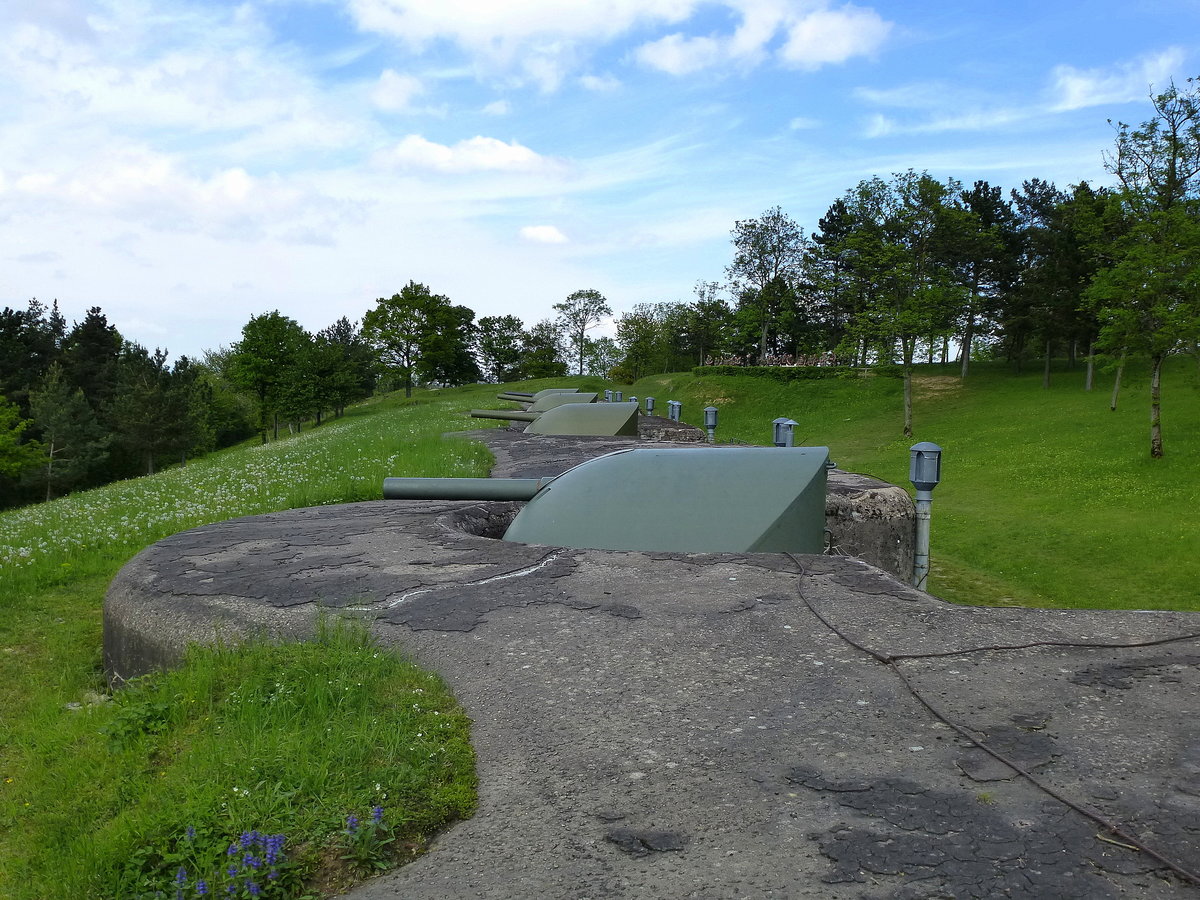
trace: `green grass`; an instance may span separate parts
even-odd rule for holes
[[[185,867],[189,889],[246,829],[288,835],[275,897],[333,890],[384,862],[418,853],[424,835],[470,810],[473,797],[467,723],[438,680],[377,649],[361,633],[331,630],[315,645],[194,651],[179,671],[149,679],[111,700],[100,669],[101,608],[107,581],[133,553],[163,536],[210,521],[298,506],[377,498],[387,475],[484,475],[491,459],[478,444],[441,435],[488,425],[462,415],[471,407],[500,407],[492,385],[372,401],[321,427],[266,447],[249,445],[175,469],[0,516],[0,896],[22,900],[46,897],[132,897],[158,886],[174,897],[174,874]],[[839,465],[907,486],[908,447],[916,440],[933,440],[945,448],[944,482],[934,494],[932,590],[955,602],[1041,606],[1198,609],[1200,574],[1200,388],[1194,363],[1175,358],[1165,379],[1166,460],[1149,460],[1146,372],[1130,370],[1118,412],[1107,409],[1112,375],[1101,376],[1093,393],[1082,391],[1082,371],[1055,373],[1051,389],[1042,390],[1040,372],[1015,377],[999,367],[981,366],[962,384],[951,369],[923,368],[918,376],[914,438],[901,436],[900,380],[876,377],[782,384],[745,377],[656,376],[625,387],[625,394],[682,400],[685,421],[698,422],[707,404],[721,409],[718,440],[767,444],[775,416],[799,420],[798,443],[827,444]],[[345,835],[345,817],[379,805],[386,815],[384,830]],[[564,383],[595,391],[611,386],[596,378],[528,383],[527,390]]]
[[[721,409],[717,439],[769,444],[771,420],[782,414],[798,421],[797,443],[830,446],[832,458],[844,469],[867,473],[908,488],[908,449],[915,441],[930,440],[944,447],[943,482],[934,492],[931,592],[958,603],[1137,609],[1200,609],[1200,411],[1200,382],[1194,360],[1173,358],[1164,379],[1165,459],[1149,459],[1148,383],[1145,365],[1129,367],[1116,413],[1109,410],[1112,374],[1099,374],[1094,392],[1083,391],[1083,369],[1054,371],[1050,390],[1041,388],[1041,371],[1015,376],[999,365],[977,366],[963,383],[953,367],[921,367],[917,376],[913,439],[902,437],[901,381],[895,378],[873,377],[780,384],[750,377],[697,377],[683,373],[644,379],[629,389],[636,395],[681,400],[685,422],[700,423],[707,404]]]
[[[495,387],[477,387],[372,401],[321,427],[266,446],[251,444],[146,478],[127,481],[0,516],[0,896],[13,899],[135,897],[186,865],[192,879],[245,830],[287,834],[290,857],[270,896],[301,896],[303,884],[341,888],[364,854],[348,852],[344,817],[382,805],[390,844],[368,847],[367,863],[411,856],[427,833],[471,811],[473,774],[465,720],[439,681],[376,649],[360,635],[329,634],[319,646],[195,652],[179,671],[149,679],[112,700],[101,670],[101,610],[107,581],[132,554],[161,537],[207,522],[298,506],[380,498],[382,479],[389,475],[486,475],[492,458],[480,444],[441,435],[484,425],[463,416],[463,409],[494,403]],[[189,843],[183,835],[190,825],[199,836]]]

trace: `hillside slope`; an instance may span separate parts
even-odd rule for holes
[[[1148,384],[1144,365],[1127,370],[1117,411],[1109,411],[1113,374],[1099,374],[1093,392],[1083,391],[1084,369],[1054,371],[1050,388],[1043,389],[1040,371],[1015,376],[1000,366],[978,366],[964,383],[953,367],[922,367],[915,383],[915,434],[910,440],[901,434],[901,381],[881,376],[778,384],[761,378],[672,374],[645,378],[625,390],[640,397],[655,396],[661,409],[669,398],[683,402],[683,420],[699,424],[705,405],[719,408],[718,440],[770,443],[772,419],[782,415],[798,420],[797,443],[828,446],[841,469],[868,473],[908,488],[908,448],[916,441],[930,440],[944,447],[943,482],[934,493],[931,591],[953,602],[1066,607],[1200,609],[1200,383],[1194,361],[1177,357],[1164,375],[1165,460],[1149,459]]]

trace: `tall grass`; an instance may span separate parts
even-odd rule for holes
[[[638,381],[633,393],[683,401],[684,421],[701,423],[703,406],[714,405],[720,410],[717,439],[769,444],[772,419],[782,415],[798,420],[797,443],[830,446],[832,458],[845,470],[864,472],[908,488],[908,447],[925,439],[944,447],[943,483],[934,491],[931,591],[957,603],[1106,608],[1200,609],[1200,383],[1194,361],[1176,357],[1166,371],[1164,418],[1167,458],[1150,460],[1147,374],[1143,365],[1128,368],[1117,412],[1108,409],[1113,375],[1102,373],[1093,392],[1084,392],[1083,367],[1069,372],[1057,365],[1049,389],[1042,389],[1040,371],[1017,375],[996,364],[976,367],[964,382],[953,367],[920,367],[916,381],[915,436],[902,436],[900,379],[873,377],[779,384],[756,378],[667,375]]]
[[[179,671],[149,679],[112,699],[102,676],[100,615],[107,581],[131,554],[165,535],[212,521],[299,506],[380,498],[382,479],[389,475],[485,475],[492,461],[485,447],[441,434],[480,426],[461,411],[494,398],[494,387],[428,393],[408,404],[391,398],[358,407],[339,420],[269,445],[249,445],[171,470],[0,515],[0,896],[14,899],[136,897],[160,889],[176,897],[178,869],[188,867],[187,896],[194,895],[200,870],[242,835],[286,834],[292,854],[265,896],[299,896],[305,885],[344,886],[349,869],[342,855],[363,861],[363,844],[347,854],[345,817],[355,811],[366,821],[373,804],[388,817],[376,825],[394,840],[367,845],[367,862],[418,851],[422,834],[471,810],[473,774],[465,721],[438,680],[374,649],[364,636],[333,635],[314,647],[251,647],[236,654],[218,650],[194,651]]]

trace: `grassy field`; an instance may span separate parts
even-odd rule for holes
[[[1144,366],[1127,370],[1117,411],[1108,409],[1113,375],[1101,373],[1092,392],[1085,392],[1083,370],[1054,370],[1049,390],[1041,388],[1041,370],[1017,376],[998,364],[977,366],[964,382],[953,367],[920,367],[915,386],[914,437],[902,437],[901,380],[884,376],[781,384],[749,377],[655,376],[625,388],[635,395],[682,401],[684,421],[700,423],[705,405],[720,409],[717,439],[769,444],[772,420],[782,414],[798,421],[797,443],[830,446],[832,458],[845,470],[864,472],[908,488],[908,448],[916,441],[931,440],[944,448],[942,484],[934,492],[930,591],[953,602],[1007,605],[1147,609],[1200,609],[1200,382],[1194,360],[1172,358],[1164,379],[1165,459],[1149,459],[1148,383]]]
[[[422,396],[413,404],[386,398],[357,407],[340,419],[271,445],[246,445],[154,476],[122,482],[45,504],[0,514],[0,897],[10,900],[203,896],[301,897],[316,889],[333,889],[419,851],[424,835],[473,810],[474,776],[467,721],[438,679],[374,648],[364,634],[329,629],[317,646],[195,651],[181,670],[110,695],[101,670],[101,607],[108,580],[131,555],[161,537],[205,522],[292,507],[378,498],[385,475],[485,475],[492,459],[482,446],[441,434],[478,426],[460,412],[494,397],[495,389],[475,388]]]
[[[219,519],[292,507],[377,498],[386,475],[483,475],[491,462],[483,447],[441,435],[483,425],[462,416],[472,406],[497,406],[494,386],[478,386],[364,403],[343,418],[275,444],[246,446],[175,469],[0,516],[0,896],[14,900],[54,897],[253,896],[314,897],[419,852],[425,835],[473,809],[473,770],[467,722],[437,679],[377,650],[365,634],[330,627],[314,645],[197,650],[178,672],[145,680],[113,698],[103,680],[100,655],[100,612],[107,581],[134,552],[165,535]],[[1050,389],[1042,389],[1040,372],[1018,376],[982,365],[963,383],[952,369],[923,368],[917,378],[914,438],[901,436],[900,381],[886,376],[782,384],[748,377],[655,376],[621,388],[630,394],[683,401],[684,421],[698,423],[707,404],[721,409],[717,440],[767,444],[773,418],[784,414],[800,422],[796,443],[827,444],[839,466],[907,486],[908,446],[929,439],[945,448],[944,481],[934,494],[932,591],[954,602],[1037,606],[1198,609],[1200,600],[1200,383],[1194,363],[1173,359],[1165,383],[1166,460],[1149,460],[1146,373],[1130,370],[1117,413],[1108,411],[1111,374],[1084,393],[1082,371],[1056,371]],[[608,386],[595,379],[565,379],[593,391]]]

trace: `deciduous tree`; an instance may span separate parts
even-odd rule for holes
[[[593,289],[585,289],[572,292],[563,302],[554,304],[553,308],[558,312],[558,324],[565,336],[573,355],[578,361],[578,375],[584,374],[585,363],[589,342],[587,332],[598,325],[604,317],[612,315],[612,310],[606,299],[600,292]]]

